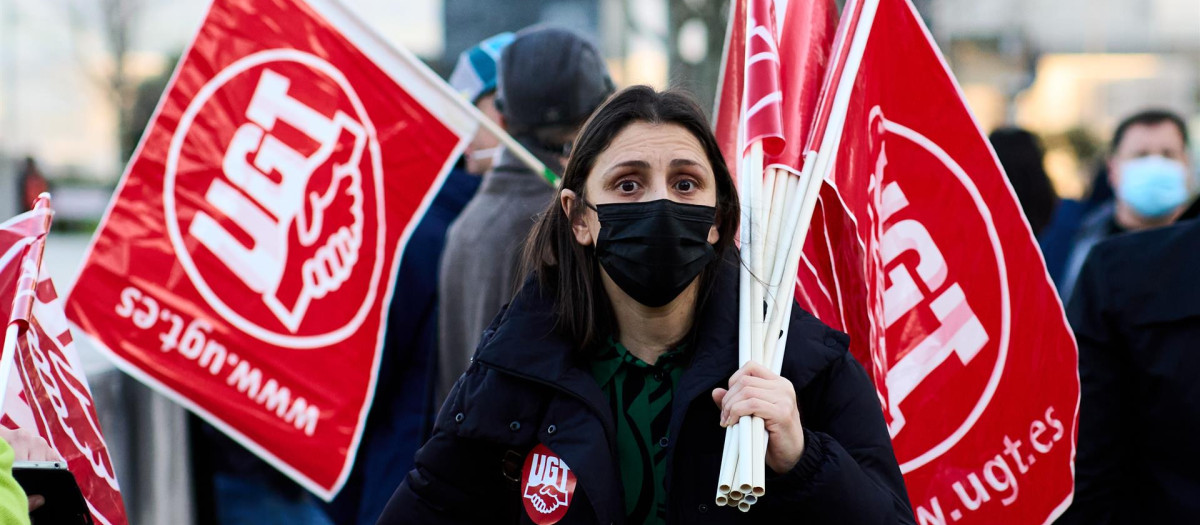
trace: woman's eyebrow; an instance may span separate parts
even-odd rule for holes
[[[690,159],[679,158],[671,161],[670,167],[674,168],[683,167],[689,167],[693,166],[702,167],[702,164],[694,160]]]
[[[647,170],[651,168],[650,164],[643,160],[626,160],[613,165],[606,170],[606,175],[623,168],[632,168],[642,170]],[[705,166],[701,163],[691,159],[681,158],[677,158],[670,162],[670,168],[689,167],[703,167]]]
[[[628,160],[616,164],[612,166],[606,171],[610,173],[618,169],[623,168],[650,169],[650,165],[648,162],[641,160]]]

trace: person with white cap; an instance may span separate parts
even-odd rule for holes
[[[510,32],[504,32],[496,35],[461,53],[449,80],[452,87],[465,98],[471,102],[485,115],[503,127],[502,118],[495,104],[497,83],[497,67],[501,52],[516,36]],[[500,141],[493,134],[481,129],[469,145],[464,155],[465,172],[475,175],[482,175],[492,167],[493,160],[500,149]]]

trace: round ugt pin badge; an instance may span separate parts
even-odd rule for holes
[[[523,500],[524,508],[533,522],[538,525],[553,525],[565,516],[572,499],[576,484],[576,477],[564,461],[543,444],[539,444],[527,455],[522,472]]]

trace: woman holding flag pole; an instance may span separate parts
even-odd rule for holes
[[[733,247],[741,212],[733,181],[702,112],[686,95],[638,86],[619,92],[590,118],[576,142],[557,199],[541,217],[525,249],[530,279],[484,334],[469,370],[459,379],[439,415],[433,438],[416,454],[415,466],[389,503],[379,523],[768,523],[799,519],[806,523],[913,523],[904,486],[870,379],[847,351],[847,339],[799,308],[792,308],[777,374],[769,360],[739,366],[739,258]],[[763,420],[761,495],[753,509],[719,506],[712,501],[726,446],[726,428],[746,415]]]

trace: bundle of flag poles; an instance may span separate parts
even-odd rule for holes
[[[806,156],[805,169],[798,175],[788,170],[774,168],[764,169],[761,143],[754,143],[743,160],[739,186],[743,201],[740,237],[742,262],[739,279],[739,367],[752,362],[761,364],[777,374],[781,371],[793,301],[794,285],[809,221],[815,207],[821,180],[813,176],[814,154]],[[767,438],[763,419],[744,415],[735,425],[728,427],[720,471],[716,504],[732,506],[746,512],[765,492],[765,465]]]
[[[764,125],[753,121],[767,111],[778,111],[784,93],[776,78],[754,69],[766,65],[778,72],[779,54],[774,42],[774,22],[771,2],[752,1],[734,3],[749,9],[748,16],[733,18],[745,20],[745,39],[738,147],[741,155],[737,169],[742,208],[739,237],[741,262],[739,288],[739,368],[755,361],[778,375],[781,371],[801,253],[823,180],[816,164],[829,158],[823,143],[820,156],[806,144],[801,170],[765,165],[764,137],[782,136],[782,129],[778,121]],[[768,436],[762,418],[746,416],[727,429],[715,503],[748,511],[765,493],[765,467]]]

